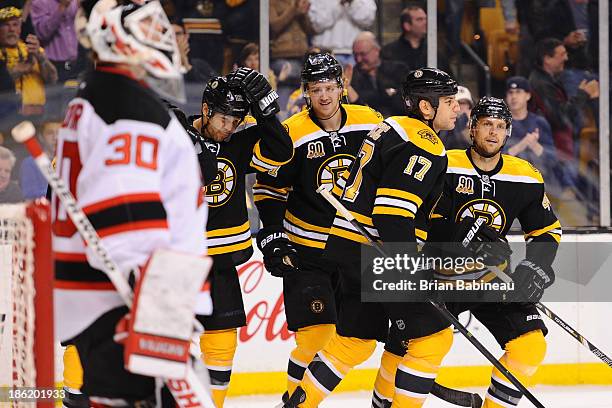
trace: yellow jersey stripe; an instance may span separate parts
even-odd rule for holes
[[[371,218],[372,217],[368,217],[356,212],[350,211],[350,212],[360,224],[362,224],[373,227],[373,222]],[[344,219],[341,214],[339,214],[342,219]]]
[[[288,211],[286,211],[285,218],[287,221],[303,229],[322,233],[327,234],[329,230],[328,228],[318,226],[305,222],[295,216]]]
[[[269,195],[263,193],[261,194],[254,194],[254,201],[256,202],[260,202],[267,199],[271,199],[283,202],[287,202],[286,198],[283,198],[275,196]]]
[[[247,249],[251,246],[251,238],[243,242],[225,246],[213,247],[209,247],[207,254],[210,255],[216,255],[234,252],[242,250]]]
[[[420,207],[423,201],[420,197],[412,193],[406,191],[388,188],[378,188],[376,192],[376,196],[380,196],[383,195],[406,200],[413,202],[418,207]]]
[[[280,166],[289,162],[293,157],[294,152],[293,151],[291,156],[288,160],[284,161],[276,161],[266,157],[262,154],[260,146],[260,142],[258,141],[255,145],[254,149],[254,153],[255,157],[265,163],[275,167]]]
[[[363,236],[361,234],[348,231],[345,230],[337,227],[336,226],[332,226],[330,230],[330,235],[334,235],[337,236],[353,241],[366,244],[369,244],[368,240]]]
[[[525,235],[526,239],[528,237],[534,237],[539,236],[545,233],[550,233],[550,231],[557,229],[561,230],[561,226],[560,221],[556,221],[556,222],[550,225],[543,228],[539,229],[529,232]],[[551,234],[551,235],[555,235],[560,236],[560,234],[552,233]]]
[[[306,238],[300,237],[289,232],[285,232],[291,241],[305,246],[310,247],[321,249],[325,249],[325,242],[323,242],[312,240]]]
[[[394,215],[403,217],[408,218],[415,218],[414,214],[408,210],[394,207],[380,206],[375,206],[373,210],[373,215]]]
[[[248,230],[249,230],[250,226],[249,221],[246,221],[245,223],[239,226],[227,228],[222,228],[214,230],[207,231],[207,237],[209,238],[225,236],[233,235],[243,233]]]

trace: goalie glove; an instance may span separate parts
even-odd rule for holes
[[[278,102],[279,96],[273,89],[265,77],[260,73],[252,69],[246,67],[242,67],[233,73],[233,80],[236,81],[246,95],[248,101],[251,105],[251,111],[257,117],[267,118],[281,111]]]
[[[523,259],[517,266],[512,275],[515,285],[514,295],[512,300],[522,302],[538,302],[542,298],[544,290],[552,285],[555,280],[555,275],[552,267],[542,266],[531,260]]]
[[[482,218],[465,217],[457,226],[454,242],[460,242],[462,248],[467,250],[476,257],[482,258],[482,262],[486,265],[491,266],[497,266],[509,261],[512,251],[507,241],[503,238],[494,230],[486,225],[486,220]]]
[[[293,245],[289,240],[282,227],[277,226],[262,228],[258,233],[256,238],[257,244],[263,255],[265,268],[274,276],[279,277],[284,277],[298,270],[298,256],[297,251]]]

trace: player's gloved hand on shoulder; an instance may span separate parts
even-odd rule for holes
[[[515,283],[514,295],[511,299],[522,302],[538,302],[542,297],[544,290],[552,285],[555,280],[555,275],[552,267],[540,265],[533,261],[524,258],[516,267],[511,277]]]
[[[502,237],[493,229],[486,224],[486,220],[483,218],[464,217],[456,227],[454,241],[459,242],[462,248],[466,249],[475,256],[482,258],[482,262],[486,265],[491,266],[498,266],[509,260],[512,253],[509,245],[506,240]]]
[[[281,226],[273,226],[263,228],[259,231],[256,238],[257,244],[263,255],[265,268],[274,276],[279,277],[286,276],[298,270],[298,256],[297,251],[288,238]]]
[[[234,72],[233,78],[243,90],[251,106],[251,110],[254,115],[266,118],[280,112],[280,107],[278,103],[279,96],[273,89],[265,77],[260,73],[252,69],[246,67],[242,67]]]

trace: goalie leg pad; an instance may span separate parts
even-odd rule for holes
[[[222,408],[229,386],[234,356],[237,346],[237,329],[206,331],[200,337],[200,348],[202,352],[202,358],[209,372],[213,400],[217,408]]]
[[[288,364],[288,386],[287,384],[288,395],[292,395],[298,384],[303,379],[304,373],[308,365],[319,351],[325,347],[335,332],[335,326],[331,324],[324,324],[300,328],[296,333],[296,347],[291,353]]]
[[[212,259],[163,249],[155,252],[142,272],[136,288],[128,335],[125,345],[125,359],[126,369],[133,373],[154,377],[177,379],[186,378],[189,355],[189,346],[192,334],[197,298],[212,264]]]

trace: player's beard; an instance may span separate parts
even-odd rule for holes
[[[489,152],[484,149],[475,142],[473,138],[472,139],[472,144],[471,149],[475,151],[476,153],[482,157],[487,159],[492,158],[499,154],[503,148],[505,144],[505,142],[497,149],[493,152]]]

